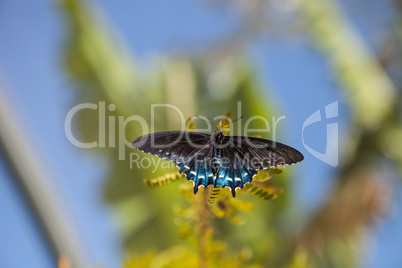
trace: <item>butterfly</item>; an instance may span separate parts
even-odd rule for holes
[[[185,175],[188,180],[193,182],[193,191],[195,195],[199,188],[211,185],[215,187],[229,188],[233,196],[236,197],[236,190],[243,188],[245,184],[250,183],[259,170],[268,169],[281,166],[294,164],[303,160],[304,156],[294,148],[278,142],[259,138],[242,136],[225,136],[220,129],[216,129],[212,135],[203,133],[184,131],[174,131],[158,132],[141,136],[134,140],[132,144],[134,148],[150,154],[155,155],[167,160],[174,162],[179,169],[180,173]]]

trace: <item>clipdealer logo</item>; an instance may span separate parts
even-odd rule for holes
[[[316,111],[307,118],[303,124],[302,129],[302,138],[303,144],[306,150],[315,157],[325,163],[334,167],[338,166],[339,137],[338,130],[338,122],[326,124],[326,148],[324,154],[312,148],[306,144],[305,139],[304,133],[306,128],[312,125],[328,119],[334,118],[338,118],[338,100],[325,106],[324,113],[325,115],[325,119],[322,118],[320,109]]]

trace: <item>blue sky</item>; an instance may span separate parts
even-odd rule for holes
[[[61,56],[64,34],[63,21],[53,1],[38,2],[15,0],[1,3],[0,14],[1,35],[0,44],[0,81],[6,89],[12,103],[26,128],[27,136],[40,152],[40,156],[50,169],[61,195],[83,238],[92,264],[102,264],[106,267],[119,267],[121,258],[119,248],[118,233],[111,210],[100,200],[104,159],[96,158],[72,146],[64,135],[64,119],[69,109],[75,105],[73,91],[61,67]],[[223,6],[214,6],[205,1],[172,0],[168,2],[164,1],[97,1],[104,14],[126,42],[131,53],[142,63],[157,55],[185,50],[190,51],[199,49],[233,30],[236,25],[236,16]],[[270,40],[260,40],[250,46],[250,57],[259,69],[261,79],[268,85],[280,108],[280,114],[288,114],[283,139],[297,148],[303,148],[300,132],[302,124],[309,115],[333,101],[340,100],[339,115],[340,136],[347,134],[347,109],[338,91],[338,87],[326,62],[319,53],[309,47],[308,42],[301,38],[285,38],[274,37]],[[22,198],[4,161],[0,157],[0,210],[2,215],[0,222],[0,267],[54,267],[44,239],[38,231],[38,226],[33,224],[31,212]],[[397,267],[402,261],[398,241],[402,241],[402,216],[398,208],[402,203],[400,184],[394,184],[396,195],[390,215],[376,227],[371,235],[364,267]],[[307,154],[306,159],[297,169],[301,175],[295,183],[297,202],[310,211],[317,207],[324,198],[331,184],[331,175],[336,171],[332,168]],[[353,25],[366,40],[373,40],[366,34],[380,32],[387,19],[380,16],[367,24],[362,17],[356,16]],[[325,121],[312,127],[306,141],[314,148],[324,151],[325,135]],[[353,13],[357,8],[348,4],[348,13]],[[372,48],[376,47],[375,43],[369,43]]]

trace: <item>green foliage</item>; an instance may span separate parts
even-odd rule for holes
[[[343,143],[344,154],[335,179],[336,183],[326,201],[311,219],[300,235],[296,244],[307,252],[312,263],[319,267],[355,267],[359,265],[358,256],[365,230],[372,226],[374,219],[381,218],[388,203],[391,192],[386,181],[389,165],[385,169],[378,163],[384,163],[384,154],[396,163],[398,169],[401,165],[401,144],[395,141],[400,140],[400,136],[395,130],[401,127],[401,118],[398,114],[401,99],[397,97],[396,90],[382,62],[368,47],[349,23],[346,15],[336,1],[324,0],[304,0],[299,3],[299,14],[305,23],[305,30],[319,49],[323,52],[328,62],[331,66],[342,89],[346,94],[351,112],[350,133]],[[364,200],[360,197],[370,192]]]
[[[137,267],[212,267],[246,267],[253,268],[262,267],[260,264],[252,262],[252,251],[248,248],[244,248],[238,251],[230,251],[228,243],[214,238],[214,234],[217,230],[212,226],[211,221],[214,217],[223,219],[233,224],[241,224],[245,221],[237,215],[241,212],[249,212],[254,207],[254,203],[233,198],[227,189],[211,188],[202,188],[196,196],[193,195],[191,183],[184,181],[179,187],[181,193],[185,198],[188,203],[184,204],[176,205],[174,211],[177,216],[176,223],[179,230],[179,235],[184,241],[178,245],[174,245],[167,249],[160,252],[152,251],[148,251],[141,255],[130,256],[125,263],[126,268]],[[212,205],[208,200],[210,191],[221,192]]]
[[[395,88],[387,75],[381,67],[366,45],[356,33],[354,33],[341,9],[334,1],[326,0],[302,0],[299,4],[299,10],[302,15],[305,22],[306,30],[313,38],[316,44],[325,52],[330,63],[334,69],[348,96],[354,118],[353,119],[357,126],[362,130],[377,130],[380,126],[385,116],[387,116],[395,102]],[[370,113],[367,113],[367,107],[370,107]],[[381,97],[381,101],[377,100]]]
[[[291,268],[318,267],[356,267],[363,234],[383,213],[389,193],[377,163],[383,163],[384,155],[393,161],[395,167],[402,170],[401,127],[396,90],[375,57],[353,31],[334,0],[301,0],[290,5],[303,22],[299,24],[321,50],[331,66],[334,75],[345,92],[352,113],[350,125],[351,132],[344,146],[343,160],[334,179],[334,186],[322,208],[306,216],[302,207],[289,208],[288,204],[292,198],[289,180],[292,168],[278,179],[269,177],[282,172],[283,168],[261,172],[233,199],[227,189],[201,189],[195,197],[192,193],[192,185],[172,170],[149,170],[129,167],[129,157],[134,149],[124,151],[125,160],[118,160],[121,154],[115,147],[95,149],[96,157],[106,157],[109,163],[103,190],[104,200],[111,206],[121,225],[124,250],[131,256],[127,258],[126,267],[200,267],[287,267]],[[177,106],[187,115],[199,114],[211,118],[222,112],[222,107],[230,107],[233,111],[227,110],[221,119],[223,125],[242,115],[271,117],[275,107],[272,96],[258,77],[258,71],[239,49],[235,48],[236,53],[220,53],[212,50],[212,55],[171,55],[156,58],[146,66],[137,63],[100,14],[83,0],[60,0],[69,33],[65,47],[65,68],[76,89],[77,102],[116,104],[114,113],[106,109],[106,115],[125,119],[136,114],[150,121],[150,105],[154,103],[167,103]],[[77,130],[83,140],[94,140],[98,138],[98,115],[87,111],[78,114]],[[155,113],[155,131],[179,129],[181,126],[173,111],[166,109]],[[267,25],[266,21],[257,21],[268,11],[258,6],[250,10],[247,29],[257,25]],[[124,131],[115,133],[131,141],[147,131],[136,125],[129,125]],[[152,188],[167,185],[162,189],[149,191],[143,186],[142,179],[157,177],[145,182]],[[248,127],[256,129],[265,127],[263,122],[254,119]],[[195,117],[186,120],[186,130],[195,130]],[[237,135],[240,131],[233,124],[222,129]],[[177,244],[178,235],[184,240]],[[244,39],[253,39],[248,33]],[[168,186],[173,180],[179,183]],[[154,249],[141,254],[144,249]]]
[[[300,250],[300,249],[295,252],[292,262],[290,264],[287,268],[313,268],[316,266],[312,266],[312,264],[308,262],[308,253],[304,250]]]
[[[246,190],[250,193],[262,199],[263,200],[268,201],[276,198],[282,194],[283,193],[283,189],[274,187],[271,183],[261,182],[257,182],[256,180],[256,182],[245,185],[245,190]]]
[[[131,256],[125,263],[124,267],[127,268],[194,268],[199,267],[199,257],[195,252],[185,247],[174,247],[159,253],[152,252],[148,252],[144,255],[138,256]],[[263,266],[256,264],[247,264],[247,263],[251,256],[251,252],[247,249],[231,253],[226,253],[224,252],[227,246],[225,243],[217,243],[208,245],[214,249],[214,252],[211,256],[212,261],[207,265],[214,264],[205,267],[219,267],[250,268],[262,268]]]
[[[195,128],[194,118],[192,117],[188,117],[186,121],[185,126],[187,131],[193,131]]]
[[[220,191],[221,189],[217,187],[216,188],[212,188],[211,193],[208,200],[208,204],[210,205],[214,204],[217,200],[219,196]]]
[[[179,173],[169,173],[171,174],[166,174],[157,178],[149,180],[145,179],[144,180],[145,185],[152,189],[155,188],[166,185],[181,179],[185,178],[185,176]]]
[[[220,119],[225,124],[233,117],[256,115],[270,117],[274,105],[269,100],[266,87],[261,84],[249,62],[244,60],[240,53],[235,57],[217,57],[215,63],[206,68],[187,56],[159,58],[147,68],[138,65],[129,55],[124,46],[111,32],[106,20],[97,13],[84,1],[74,0],[62,0],[62,7],[70,33],[66,47],[65,67],[77,88],[76,94],[78,102],[88,102],[97,103],[104,100],[106,106],[113,103],[118,108],[113,112],[106,110],[106,117],[111,116],[126,118],[132,115],[138,115],[149,121],[151,103],[167,103],[178,106],[185,114],[191,115],[198,114],[211,118],[222,112],[222,107],[230,107]],[[97,150],[96,157],[106,156],[110,164],[108,172],[105,173],[104,198],[112,207],[122,229],[123,245],[127,253],[140,252],[148,248],[155,248],[156,255],[175,244],[178,236],[183,237],[190,231],[199,230],[200,216],[194,220],[193,200],[201,195],[202,188],[195,198],[191,190],[191,184],[175,175],[165,175],[177,170],[158,170],[154,173],[145,169],[129,168],[130,153],[137,152],[132,149],[127,149],[124,154],[126,161],[118,160],[121,155],[117,148],[103,148]],[[212,234],[226,235],[233,240],[211,244],[227,245],[239,240],[234,250],[217,250],[211,258],[219,263],[222,259],[233,264],[236,256],[240,256],[249,263],[266,262],[266,245],[274,243],[259,244],[259,239],[272,240],[278,231],[274,227],[274,223],[287,205],[288,195],[274,201],[275,205],[263,205],[256,197],[252,202],[246,199],[254,196],[239,192],[239,197],[233,199],[227,189],[220,189],[220,194],[212,205],[208,205],[209,193],[202,199],[209,209],[199,209],[198,205],[196,211],[209,212],[204,218],[214,223]],[[77,116],[78,123],[76,127],[83,140],[94,140],[98,138],[98,116],[91,111],[84,111]],[[179,129],[180,125],[173,110],[163,110],[156,113],[155,120],[155,131]],[[208,259],[205,251],[195,250],[211,239],[203,236],[197,231],[197,241],[204,241],[199,245],[188,235],[187,244],[181,245],[193,256],[204,256],[200,261]],[[126,126],[125,133],[114,133],[126,137],[127,141],[133,140],[146,131],[135,125]],[[148,191],[142,183],[143,178],[160,178],[147,183],[152,187],[167,185],[162,189]],[[253,129],[266,128],[264,122],[254,119],[248,126]],[[286,187],[289,175],[285,174],[277,181],[278,187]],[[186,126],[187,130],[195,130],[194,117],[187,119]],[[223,131],[230,130],[234,135],[239,134],[239,129],[232,124]],[[178,196],[176,184],[169,186],[171,181],[178,181],[182,194]],[[247,232],[228,228],[228,222],[236,223],[233,228],[245,228]],[[180,196],[184,196],[189,207],[176,205],[181,202]],[[146,262],[148,255],[139,254],[139,261]],[[172,207],[175,207],[176,221],[172,220]],[[245,250],[240,248],[244,243],[240,241],[247,241]],[[243,126],[240,119],[235,126]],[[241,217],[244,212],[249,210],[246,217]],[[275,253],[270,251],[269,255],[274,258]],[[111,71],[110,68],[123,71],[119,72]],[[282,242],[278,240],[274,242],[279,246]],[[251,226],[254,222],[265,223]],[[253,219],[246,222],[243,218]],[[106,132],[106,141],[110,138]]]
[[[224,135],[227,135],[229,133],[230,129],[230,127],[229,126],[232,121],[233,110],[226,108],[224,115],[224,117],[223,121],[221,121],[217,127],[218,128],[223,128],[221,129]]]

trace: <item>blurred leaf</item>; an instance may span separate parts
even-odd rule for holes
[[[153,252],[150,251],[146,253],[138,256],[134,255],[135,256],[130,256],[124,263],[124,267],[127,268],[149,268],[152,261],[156,254]]]
[[[309,259],[318,267],[357,267],[358,248],[361,248],[361,242],[367,228],[382,216],[388,203],[387,183],[384,174],[380,175],[381,169],[378,164],[385,139],[381,140],[388,131],[389,127],[393,128],[395,121],[390,124],[396,109],[396,91],[388,75],[378,62],[375,55],[371,53],[364,41],[354,31],[340,7],[335,1],[325,0],[310,1],[304,0],[299,2],[299,10],[305,22],[305,29],[317,46],[325,53],[342,87],[347,93],[349,105],[352,113],[350,124],[352,128],[349,132],[348,139],[341,150],[345,152],[336,175],[335,184],[322,207],[312,217],[295,244],[309,252]]]
[[[348,94],[348,98],[353,114],[353,121],[358,125],[355,125],[364,129],[376,130],[380,127],[381,123],[390,112],[392,107],[395,102],[395,95],[396,91],[392,83],[387,75],[378,64],[375,58],[358,34],[354,33],[346,18],[335,1],[329,0],[301,0],[299,4],[300,11],[306,23],[306,31],[311,34],[312,38],[321,49],[325,52],[337,75],[344,88]],[[370,107],[370,113],[367,113],[367,107]]]
[[[276,198],[282,194],[284,189],[275,187],[272,182],[263,182],[255,181],[255,182],[247,184],[244,187],[245,190],[259,198],[265,201],[268,201]]]
[[[239,199],[231,198],[233,199],[229,199],[229,202],[231,206],[235,209],[239,211],[245,212],[249,212],[250,211],[254,208],[254,204],[251,202],[246,201]]]
[[[185,177],[186,176],[177,172],[176,173],[172,173],[166,174],[162,176],[150,180],[144,179],[144,183],[150,188],[152,189],[169,184],[178,180],[184,179]]]
[[[253,179],[253,181],[257,181],[262,182],[269,180],[271,177],[268,171],[266,170],[262,170],[258,171],[258,172]]]
[[[144,194],[140,195],[134,195],[130,198],[127,198],[115,204],[112,214],[115,218],[120,232],[125,236],[128,236],[133,233],[139,232],[142,230],[143,226],[150,222],[153,219],[155,212],[152,208],[147,207],[147,204],[144,198]],[[127,213],[127,211],[131,211],[133,213]]]
[[[216,128],[222,128],[222,131],[224,135],[228,135],[228,134],[230,130],[230,125],[232,121],[233,110],[226,108],[224,115],[224,117],[223,121],[220,122],[218,127]]]
[[[368,227],[372,225],[380,216],[384,215],[386,207],[388,206],[390,199],[390,190],[386,184],[382,183],[381,177],[375,172],[360,171],[359,173],[348,175],[353,177],[349,178],[337,186],[337,190],[332,193],[330,197],[305,229],[304,229],[299,238],[298,244],[307,250],[310,249],[321,249],[333,239],[341,237],[343,239],[349,239],[353,241]]]
[[[306,251],[298,249],[295,253],[292,262],[287,268],[313,268],[313,266],[309,263],[308,262],[308,255]]]
[[[190,117],[190,115],[187,119],[185,124],[187,132],[188,131],[194,131],[196,129],[193,117]]]
[[[219,196],[220,190],[220,188],[216,187],[217,188],[212,188],[211,193],[209,197],[208,204],[211,205],[215,203]]]

